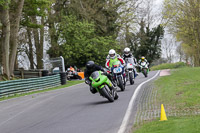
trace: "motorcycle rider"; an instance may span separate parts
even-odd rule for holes
[[[149,63],[145,58],[143,55],[140,60],[138,62],[139,66],[142,66],[141,65],[142,62],[146,62],[146,63],[149,68]],[[141,71],[141,67],[140,67],[140,71]]]
[[[112,50],[109,50],[109,54],[106,59],[105,67],[111,70],[112,72],[112,66],[115,61],[120,61],[123,66],[125,66],[125,61],[124,61],[122,57],[121,59],[121,57],[118,53],[117,55],[114,49],[110,49]],[[126,80],[126,75],[124,71],[124,69],[121,71],[123,71],[123,75]],[[115,83],[114,86],[116,86]],[[111,81],[113,81],[112,79]]]
[[[122,56],[122,58],[126,61],[127,58],[133,58],[134,64],[132,65],[137,66],[138,65],[137,62],[137,60],[130,51],[130,48],[126,47],[124,50],[124,52]],[[134,66],[135,76],[135,78],[138,74],[136,68]]]
[[[122,57],[121,59],[121,57],[118,53],[117,55],[114,49],[110,49],[112,50],[109,50],[109,54],[106,59],[106,65],[105,63],[106,68],[111,68],[113,63],[116,61],[120,61],[123,66],[125,66],[125,61],[124,61]]]
[[[96,89],[91,86],[91,80],[89,78],[91,74],[95,71],[102,71],[104,74],[105,75],[110,79],[109,76],[110,75],[106,73],[108,72],[104,70],[103,67],[98,65],[93,62],[95,61],[88,61],[86,64],[86,68],[84,72],[85,82],[87,84],[91,87],[90,88],[91,93],[95,94],[97,91]]]

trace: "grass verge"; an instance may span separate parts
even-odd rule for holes
[[[159,78],[156,82],[155,80],[155,84],[158,89],[157,101],[158,100],[162,102],[160,103],[175,105],[177,108],[182,109],[186,107],[188,107],[199,106],[200,104],[200,75],[200,69],[199,67],[197,68],[183,68],[176,70],[171,71],[171,75],[170,76],[166,76]]]
[[[172,110],[172,111],[176,112],[176,117],[170,117],[169,116],[168,121],[161,122],[158,120],[150,122],[143,122],[146,124],[140,125],[136,125],[136,128],[140,127],[139,128],[139,129],[133,132],[140,133],[170,133],[168,132],[177,133],[189,133],[187,132],[193,133],[200,132],[200,114],[200,101],[200,68],[198,67],[194,68],[186,67],[184,68],[176,69],[171,71],[171,75],[162,77],[155,81],[155,88],[157,91],[156,100],[163,104],[165,105],[163,106],[167,105],[168,109]]]
[[[188,67],[187,66],[184,62],[178,62],[176,63],[165,63],[160,65],[154,66],[149,69],[154,70],[170,69],[175,69],[184,67]]]
[[[59,87],[50,88],[42,90],[38,90],[24,93],[11,95],[9,96],[5,96],[0,98],[0,101],[9,99],[23,96],[28,95],[35,94],[36,93],[47,92],[48,91],[60,89],[68,87],[74,85],[85,82],[82,80],[76,80],[74,81],[67,81],[67,84],[65,85],[57,86]]]
[[[199,124],[200,120],[200,116],[194,116],[190,117],[172,117],[168,118],[168,121],[164,121],[160,122],[159,120],[150,122],[145,124],[138,130],[134,131],[134,133],[196,133],[200,132],[200,128]]]

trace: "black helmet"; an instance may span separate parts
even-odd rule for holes
[[[89,69],[93,68],[94,66],[94,61],[88,61],[86,64],[86,68]]]

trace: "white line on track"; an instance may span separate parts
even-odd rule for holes
[[[130,101],[124,117],[121,125],[118,131],[118,133],[125,133],[126,129],[130,116],[132,112],[133,105],[137,96],[137,95],[139,92],[142,86],[143,85],[148,82],[152,80],[157,77],[160,72],[159,70],[153,77],[141,83],[136,89]]]

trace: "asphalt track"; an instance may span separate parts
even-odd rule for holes
[[[117,133],[120,127],[123,122],[129,103],[136,89],[140,84],[156,75],[157,71],[151,71],[146,79],[141,73],[136,79],[134,85],[130,85],[128,81],[125,92],[118,91],[119,99],[112,103],[109,103],[108,100],[102,97],[98,94],[91,94],[87,85],[83,84],[85,83],[58,90],[51,91],[43,93],[31,95],[13,99],[8,100],[0,102],[0,133]],[[133,123],[138,102],[137,102],[131,106],[133,106],[129,121],[128,120],[125,132],[129,131]],[[142,86],[143,88],[149,84],[147,83]],[[140,95],[138,92],[138,98]],[[137,97],[135,100],[137,101]]]

